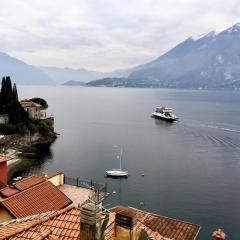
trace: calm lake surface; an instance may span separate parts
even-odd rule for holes
[[[188,90],[142,89],[97,88],[52,86],[54,87],[19,87],[20,99],[38,96],[47,99],[49,106],[48,113],[55,117],[55,131],[61,134],[51,148],[51,152],[45,156],[40,154],[39,165],[29,170],[27,174],[46,172],[63,171],[68,176],[77,176],[88,179],[92,178],[102,182],[107,182],[109,192],[116,191],[116,194],[111,194],[107,201],[107,207],[111,207],[117,204],[129,205],[163,215],[197,223],[202,226],[198,239],[210,239],[212,231],[219,227],[224,229],[230,240],[239,239],[240,201],[240,91],[198,91]],[[105,170],[119,167],[117,152],[113,145],[123,146],[123,167],[129,171],[129,177],[125,179],[105,179]],[[166,105],[173,108],[180,121],[172,124],[150,118],[152,111],[159,105]],[[144,178],[140,175],[144,173]]]

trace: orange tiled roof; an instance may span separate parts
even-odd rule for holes
[[[45,214],[35,216],[23,219],[17,219],[13,221],[8,224],[0,224],[0,240],[6,240],[10,239],[19,240],[42,239],[47,239],[45,240],[52,239],[77,240],[80,233],[80,214],[79,210],[75,208],[71,205],[61,210],[56,211]]]
[[[19,192],[18,190],[8,186],[7,186],[4,188],[0,189],[0,195],[4,197],[9,197]]]
[[[64,239],[68,240],[72,239],[74,240],[79,239],[80,233],[80,211],[71,205],[64,209],[23,219],[17,219],[7,224],[0,224],[0,240],[6,239],[7,240],[18,240],[41,239],[49,240],[52,239]],[[195,239],[200,228],[198,225],[164,217],[132,208],[128,208],[131,212],[135,212],[138,221],[136,226],[138,234],[143,229],[147,232],[148,236],[156,240],[175,240],[179,239],[184,240]],[[115,227],[115,214],[114,212],[110,214],[109,222],[105,232],[104,240],[114,240],[115,236],[114,231]],[[152,220],[152,224],[145,223],[145,219],[152,216],[159,218],[156,220]],[[162,224],[164,226],[165,230],[160,233]],[[44,235],[44,239],[40,237]],[[167,226],[165,221],[168,221]],[[139,220],[137,216],[141,217]],[[113,209],[115,212],[116,208]],[[193,230],[197,229],[197,231]]]
[[[16,218],[20,218],[33,215],[63,208],[73,202],[70,199],[49,181],[44,182],[39,184],[14,195],[2,201],[1,204]]]
[[[136,219],[146,227],[152,231],[158,233],[162,236],[166,238],[177,240],[191,240],[195,239],[195,238],[198,233],[200,229],[200,226],[198,225],[187,222],[174,219],[167,217],[154,214],[130,207],[126,208],[127,207],[117,206],[111,210],[116,213],[125,214],[133,216],[134,215]]]
[[[0,162],[4,162],[8,161],[12,159],[11,157],[3,156],[5,155],[0,155]]]
[[[14,187],[21,191],[22,191],[36,185],[45,181],[45,179],[41,176],[31,176],[26,178],[25,178],[14,183],[13,184]]]

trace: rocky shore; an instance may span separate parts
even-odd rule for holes
[[[31,158],[36,152],[37,147],[41,145],[46,145],[50,146],[56,139],[58,134],[54,132],[52,132],[46,136],[42,135],[43,134],[36,132],[38,133],[30,134],[25,134],[23,135],[19,134],[9,135],[5,136],[5,141],[1,144],[2,146],[2,152],[3,154],[12,158],[13,159],[8,162],[8,174],[10,179],[16,175],[19,171],[32,166],[33,162]]]

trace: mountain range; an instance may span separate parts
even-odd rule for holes
[[[111,72],[105,73],[83,69],[83,68],[78,69],[66,68],[51,67],[39,66],[34,66],[26,63],[5,53],[0,52],[0,76],[10,76],[15,83],[25,85],[49,85],[62,84],[66,83],[71,85],[73,83],[67,83],[70,81],[78,81],[84,83],[86,83],[92,80],[108,77],[127,77],[129,72],[124,70],[119,70]]]
[[[127,80],[122,78],[116,79],[117,78],[111,79],[107,78],[88,83],[88,85],[98,86],[117,86],[126,87],[130,86],[139,87],[160,87],[183,88],[240,88],[240,25],[239,23],[223,31],[218,32],[214,31],[194,37],[190,37],[169,51],[153,61],[138,67],[138,68],[130,73]]]
[[[31,65],[27,64],[24,62],[8,55],[6,53],[0,52],[0,76],[11,76],[11,77],[13,81],[14,82],[18,84],[31,85],[45,85],[54,84],[54,81],[45,73],[40,69]]]
[[[240,88],[240,22],[227,29],[222,31],[214,31],[194,37],[190,37],[153,61],[133,68],[104,73],[88,70],[82,68],[78,69],[37,66],[30,65],[22,61],[0,52],[0,74],[3,76],[10,75],[17,84],[39,84],[43,85],[50,84],[62,84],[71,80],[76,83],[76,81],[83,82],[90,86],[133,87],[159,87],[182,88],[200,88],[204,89],[213,88]]]

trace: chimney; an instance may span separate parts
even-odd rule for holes
[[[219,229],[215,230],[212,234],[212,239],[215,240],[225,240],[226,239],[226,235],[223,231],[222,229]]]
[[[7,161],[10,160],[11,160],[11,158],[3,156],[0,156],[0,182],[6,185],[7,185],[8,181],[7,174]]]
[[[139,235],[138,240],[148,240],[149,239],[148,236],[147,232],[144,227],[142,227]]]
[[[115,240],[123,240],[121,239],[128,240],[138,240],[137,237],[137,231],[135,226],[136,226],[137,221],[135,217],[135,213],[134,210],[124,207],[118,207],[116,212],[115,221]]]
[[[101,204],[97,204],[93,203],[89,202],[91,203],[87,203],[81,206],[80,213],[81,214],[80,221],[80,240],[97,240],[99,235],[99,221],[101,214],[101,208],[102,210]]]

